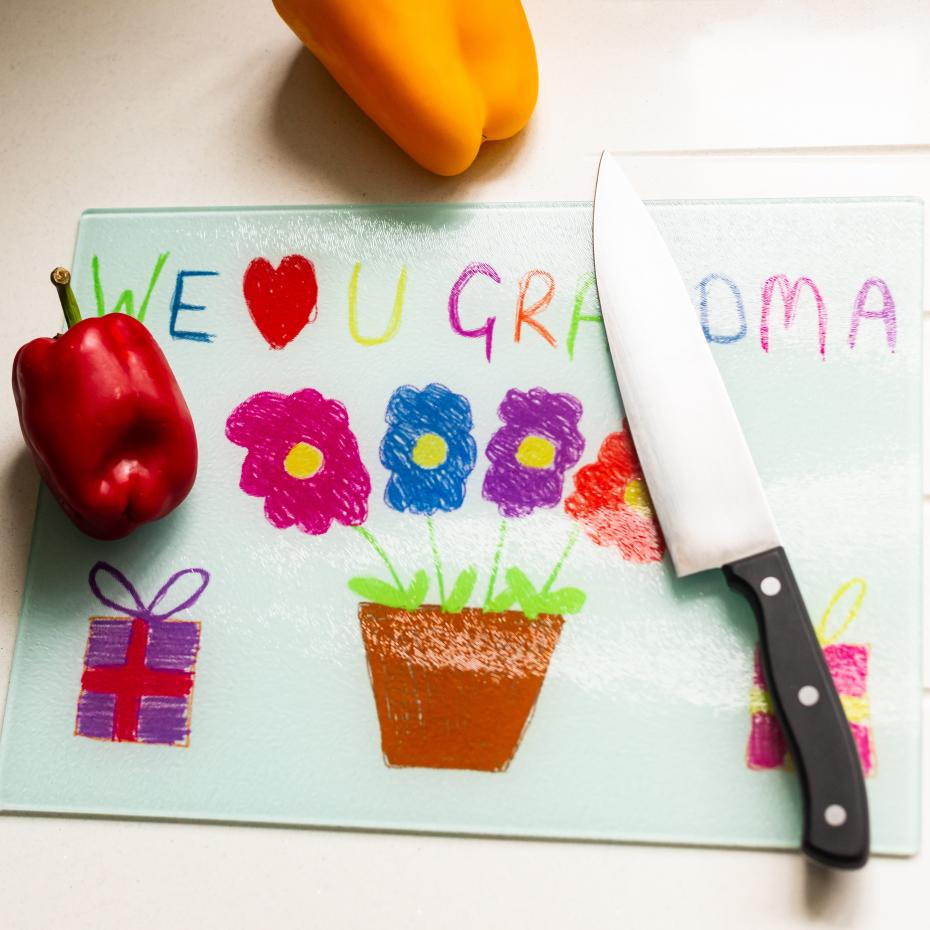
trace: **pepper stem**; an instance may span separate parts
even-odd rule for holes
[[[68,329],[82,320],[80,310],[71,286],[71,275],[67,268],[57,267],[50,274],[51,283],[56,287]]]

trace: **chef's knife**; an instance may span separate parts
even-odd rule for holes
[[[780,539],[750,452],[683,281],[656,226],[615,160],[605,151],[599,166],[593,218],[595,268],[600,304],[622,400],[654,506],[678,576],[721,567],[731,588],[746,596],[757,618],[765,678],[798,771],[804,802],[802,849],[812,858],[831,867],[858,868],[866,863],[869,851],[868,808],[862,770],[847,720]]]

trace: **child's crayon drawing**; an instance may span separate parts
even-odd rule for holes
[[[611,368],[592,261],[589,205],[459,206],[92,212],[82,218],[73,283],[83,312],[132,314],[153,333],[179,381],[198,434],[198,477],[190,496],[169,516],[111,544],[84,539],[46,493],[40,500],[0,754],[0,806],[19,809],[511,835],[795,846],[802,816],[792,777],[760,772],[790,764],[757,660],[752,614],[715,573],[675,577]],[[876,850],[908,852],[917,846],[915,769],[919,755],[919,581],[921,209],[906,201],[795,202],[651,204],[740,419],[809,606],[829,599],[840,578],[858,575],[839,589],[817,626],[867,774]]]
[[[201,625],[198,621],[176,619],[199,599],[210,580],[205,569],[191,568],[174,573],[146,605],[133,585],[119,569],[100,561],[90,570],[89,586],[99,602],[126,615],[91,617],[74,734],[107,741],[188,746],[190,734],[190,720],[196,659],[200,647]],[[172,588],[188,574],[200,578],[195,593],[174,602],[170,599]],[[108,575],[125,591],[119,602],[105,595],[100,585],[101,575]]]
[[[868,689],[870,644],[837,642],[856,618],[865,599],[867,584],[862,578],[853,578],[839,588],[825,610],[815,630],[850,726],[866,777],[874,773],[876,762]],[[747,747],[747,764],[751,769],[760,770],[783,768],[791,762],[786,739],[774,712],[757,648],[754,654],[753,683],[750,695],[751,729]],[[845,617],[833,631],[829,629],[833,614],[840,604],[848,605]]]

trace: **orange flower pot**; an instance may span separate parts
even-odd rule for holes
[[[486,613],[476,608],[465,608],[459,613],[444,613],[433,604],[412,611],[361,602],[359,614],[372,686],[381,728],[383,752],[387,765],[496,771],[505,770],[518,747],[530,719],[564,622],[562,616],[542,615],[531,621],[517,611]]]

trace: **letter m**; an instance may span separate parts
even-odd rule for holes
[[[787,330],[794,322],[796,315],[796,308],[801,288],[805,286],[812,292],[817,308],[819,349],[821,356],[825,358],[825,348],[827,325],[827,310],[823,299],[815,283],[808,277],[800,277],[792,284],[786,275],[778,274],[769,277],[763,286],[760,321],[760,332],[761,346],[765,352],[769,352],[769,321],[772,299],[775,288],[778,287],[784,306],[784,325]]]

